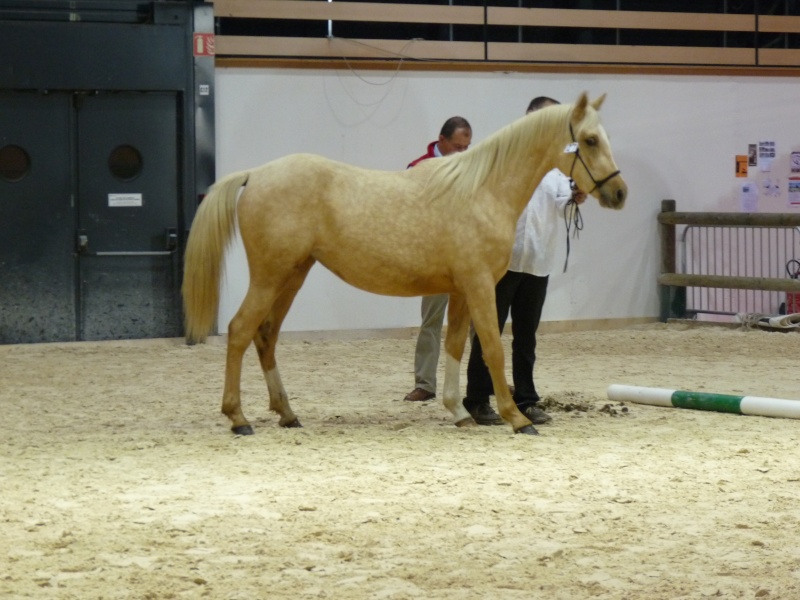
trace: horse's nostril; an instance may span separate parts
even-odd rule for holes
[[[616,193],[617,201],[622,203],[625,199],[626,195],[625,190],[621,189],[618,189]]]

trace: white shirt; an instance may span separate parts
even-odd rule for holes
[[[509,270],[543,277],[550,275],[553,270],[557,245],[557,233],[564,230],[564,216],[567,203],[572,197],[569,178],[557,169],[553,169],[544,176],[518,220],[515,238]]]

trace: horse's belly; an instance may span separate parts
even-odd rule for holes
[[[430,264],[426,264],[422,261],[416,263],[412,262],[407,263],[385,258],[380,259],[362,254],[347,258],[334,254],[335,255],[317,257],[318,261],[344,281],[360,289],[377,294],[396,296],[414,296],[444,293],[452,291],[452,281],[443,269],[432,269]]]

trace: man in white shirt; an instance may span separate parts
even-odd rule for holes
[[[553,271],[557,242],[557,232],[562,231],[568,203],[580,204],[587,198],[585,193],[572,187],[572,181],[557,168],[546,174],[519,218],[509,269],[496,286],[496,298],[499,326],[501,334],[510,311],[512,322],[512,367],[514,390],[513,395],[518,408],[535,424],[544,424],[553,419],[537,405],[540,398],[535,388],[533,375],[535,358],[536,336],[546,295],[549,274]],[[467,370],[467,395],[462,402],[479,425],[503,424],[502,418],[490,407],[489,396],[495,394],[488,369],[484,363],[479,339],[474,335]],[[550,98],[537,96],[528,106],[527,113],[560,103]]]

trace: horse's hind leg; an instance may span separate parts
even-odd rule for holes
[[[269,397],[269,408],[280,416],[279,425],[283,427],[301,427],[300,423],[289,404],[288,397],[280,376],[275,357],[275,348],[282,323],[291,306],[311,267],[315,261],[309,258],[303,265],[299,266],[278,297],[268,317],[260,326],[254,340],[268,389]]]
[[[452,293],[448,305],[448,325],[445,343],[446,358],[443,399],[444,406],[453,414],[456,426],[467,426],[476,424],[463,405],[460,396],[460,366],[464,351],[469,324],[469,312],[463,295]]]
[[[270,311],[278,292],[271,287],[255,286],[252,281],[242,304],[228,326],[228,335],[225,377],[222,406],[222,411],[232,422],[231,428],[234,433],[242,435],[249,435],[253,433],[252,428],[242,412],[241,403],[241,381],[242,359],[258,328]]]
[[[288,400],[288,395],[283,385],[275,358],[275,345],[277,340],[278,328],[273,322],[274,313],[263,322],[254,338],[254,341],[267,385],[269,397],[269,408],[280,416],[279,425],[283,427],[298,427],[302,426],[290,406]]]

